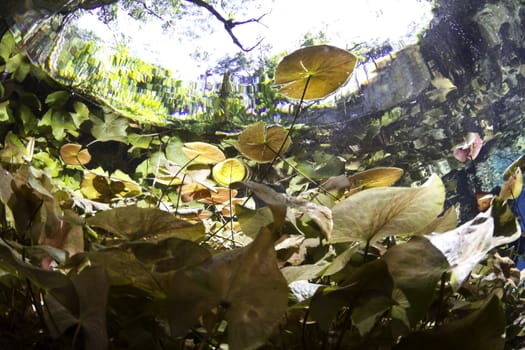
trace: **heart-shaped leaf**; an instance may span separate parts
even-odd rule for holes
[[[263,228],[255,240],[246,247],[217,254],[204,263],[176,274],[170,284],[167,308],[174,335],[185,334],[204,313],[214,308],[222,309],[228,325],[228,336],[229,348],[233,350],[256,349],[262,345],[274,330],[287,308],[287,283],[278,269],[272,232]]]
[[[396,245],[390,248],[383,257],[393,278],[396,287],[402,290],[410,303],[409,317],[412,323],[419,321],[426,313],[433,300],[435,288],[443,273],[448,270],[449,265],[444,255],[425,238],[416,236],[406,243]]]
[[[165,211],[154,208],[144,208],[129,206],[99,212],[85,221],[91,226],[101,228],[119,237],[127,238],[133,240],[154,236],[158,239],[172,237],[197,241],[201,239],[204,235],[204,228],[202,224],[193,225]]]
[[[288,133],[282,126],[274,126],[266,127],[263,121],[249,126],[239,135],[239,148],[241,153],[248,158],[261,163],[265,163],[272,162],[278,154],[279,150],[281,155],[287,151],[291,143],[291,139],[288,135]]]
[[[356,56],[345,50],[333,46],[325,45],[319,45],[302,48],[283,58],[277,67],[275,73],[275,85],[283,85],[278,92],[290,98],[299,99],[304,96],[303,100],[310,100],[323,98],[332,93],[347,81],[354,69],[357,61]]]
[[[417,233],[434,220],[442,212],[445,195],[444,185],[438,175],[432,175],[426,183],[420,187],[415,188],[401,187],[382,187],[367,189],[349,197],[332,208],[332,215],[334,224],[331,239],[333,243],[353,241],[368,241],[373,242],[385,237],[392,235]]]

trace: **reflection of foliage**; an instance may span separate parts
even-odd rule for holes
[[[193,133],[191,124],[182,129],[148,125],[139,126],[111,110],[91,104],[48,79],[19,56],[7,35],[0,46],[0,67],[9,73],[1,82],[0,155],[0,341],[2,348],[167,348],[294,349],[391,349],[502,349],[506,341],[517,348],[523,337],[523,285],[511,259],[489,252],[521,235],[505,200],[497,195],[490,209],[457,228],[454,207],[443,212],[444,190],[441,180],[434,174],[425,185],[413,188],[394,186],[403,174],[401,168],[379,168],[352,175],[345,174],[340,156],[318,151],[310,157],[283,156],[297,133],[288,136],[283,127],[261,123],[244,126],[248,133],[224,132],[208,137]],[[131,60],[137,70],[114,72],[132,80],[134,84],[151,83],[145,63]],[[252,180],[265,177],[273,183],[272,187]],[[507,176],[511,177],[524,162],[516,162]],[[271,145],[273,152],[260,158],[259,154]],[[246,144],[257,151],[256,156],[246,153]],[[284,146],[271,144],[273,139],[284,141]],[[278,137],[270,137],[273,127]],[[519,190],[513,181],[512,192]],[[507,327],[507,341],[502,337]]]
[[[249,62],[241,55],[223,59],[223,69],[219,66],[216,72],[226,76],[222,84],[213,82],[213,75],[210,82],[204,80],[202,88],[200,83],[185,83],[173,77],[170,71],[157,65],[151,64],[132,56],[123,44],[108,53],[96,45],[94,40],[90,39],[89,33],[81,33],[72,27],[55,60],[49,62],[51,72],[58,81],[85,95],[93,96],[130,117],[141,122],[163,124],[169,121],[171,116],[184,119],[227,121],[243,125],[252,116],[264,114],[275,114],[278,100],[271,86],[271,80],[267,74],[274,68],[266,62],[259,63]],[[257,91],[257,97],[250,97]],[[224,89],[226,81],[229,89]],[[261,67],[254,71],[253,66]]]

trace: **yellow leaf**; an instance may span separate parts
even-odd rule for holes
[[[86,198],[103,202],[108,202],[114,198],[122,198],[136,195],[141,193],[141,189],[139,185],[133,182],[109,177],[91,172],[87,172],[82,180],[80,189],[82,193]]]
[[[249,126],[239,135],[239,148],[241,153],[248,158],[261,163],[267,163],[273,161],[279,151],[281,155],[287,151],[291,143],[291,139],[288,135],[287,131],[281,126],[274,126],[266,127],[263,121]]]
[[[303,48],[298,50],[287,56],[280,62],[275,71],[275,85],[283,85],[278,92],[290,98],[299,99],[310,100],[323,98],[337,90],[342,85],[347,81],[354,69],[357,61],[356,56],[345,50],[333,46],[325,45],[318,45]]]
[[[212,175],[216,182],[224,186],[228,186],[233,183],[243,181],[246,175],[246,168],[243,163],[239,160],[234,158],[229,158],[215,165],[212,170]]]
[[[402,169],[394,167],[377,167],[354,174],[349,177],[350,188],[359,188],[363,189],[375,187],[384,187],[391,186],[400,179],[404,172]]]
[[[191,160],[195,163],[206,164],[215,164],[225,159],[224,153],[216,146],[203,142],[190,142],[184,144],[183,153]]]

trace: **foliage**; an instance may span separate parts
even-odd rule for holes
[[[271,126],[261,121],[245,126],[241,132],[228,131],[201,136],[190,127],[139,125],[119,113],[87,102],[46,77],[17,53],[11,37],[5,35],[0,46],[1,66],[8,74],[1,82],[0,155],[0,341],[5,349],[23,345],[41,348],[149,348],[211,349],[227,346],[232,349],[332,349],[423,348],[502,349],[505,342],[516,344],[523,338],[522,306],[523,286],[512,264],[495,250],[514,240],[522,234],[507,204],[507,191],[494,199],[489,210],[458,227],[454,209],[444,209],[445,190],[441,179],[434,174],[420,187],[394,186],[404,173],[400,168],[378,168],[347,175],[336,156],[318,152],[306,160],[291,155],[294,137],[293,127]],[[311,59],[318,68],[312,76],[335,64],[330,56]],[[505,177],[510,180],[524,164],[517,162]],[[324,94],[332,93],[338,85],[322,84]],[[508,192],[515,195],[519,186],[513,180]],[[344,81],[350,73],[345,69],[336,81]],[[295,85],[308,90],[308,78]],[[320,90],[309,98],[322,98]]]

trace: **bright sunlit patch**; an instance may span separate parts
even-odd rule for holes
[[[319,33],[324,33],[330,44],[343,48],[351,48],[363,43],[369,46],[390,45],[394,51],[413,43],[417,40],[417,36],[428,24],[432,16],[432,1],[413,0],[325,0],[322,4],[314,0],[279,0],[270,5],[262,5],[258,10],[249,10],[247,14],[235,19],[257,18],[266,13],[261,20],[261,24],[251,24],[234,28],[235,32],[248,48],[264,37],[261,49],[255,49],[250,53],[255,56],[266,54],[281,54],[285,51],[292,52],[303,43],[305,34],[309,33],[315,36]],[[207,70],[214,68],[218,59],[236,54],[240,50],[216,21],[212,17],[209,22],[217,24],[215,32],[197,39],[184,36],[187,24],[177,25],[178,31],[162,34],[161,22],[137,23],[125,16],[119,16],[118,22],[109,28],[97,20],[96,16],[88,14],[78,21],[80,27],[93,31],[110,42],[118,38],[128,42],[132,52],[147,61],[160,64],[170,69],[183,79],[194,80],[205,74]],[[204,57],[199,60],[194,56],[197,51]]]

